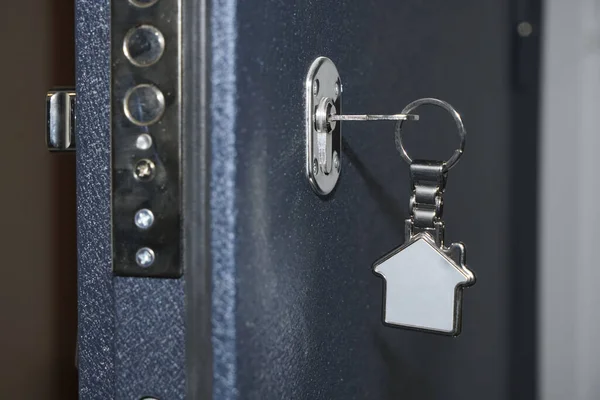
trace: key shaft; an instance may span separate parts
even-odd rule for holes
[[[381,115],[368,114],[356,115],[342,115],[334,114],[329,116],[329,121],[406,121],[419,121],[419,116],[414,114],[403,114]]]

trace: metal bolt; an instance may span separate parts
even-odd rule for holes
[[[75,150],[75,134],[74,125],[76,101],[75,89],[66,89],[64,90],[53,90],[47,93],[46,100],[46,116],[47,120],[46,131],[46,139],[48,150],[62,152]]]
[[[340,169],[340,162],[339,157],[337,151],[334,151],[333,160],[333,164],[336,171],[339,171]]]
[[[315,95],[316,96],[319,92],[319,84],[320,84],[318,79],[315,79],[313,82],[312,88],[313,90],[313,95]]]
[[[141,159],[136,165],[134,171],[134,175],[138,180],[143,181],[147,181],[151,180],[154,174],[155,165],[152,161],[145,159]]]
[[[165,40],[161,32],[156,28],[150,25],[140,25],[133,28],[126,34],[123,45],[123,52],[133,65],[140,67],[147,67],[154,64],[161,58],[165,48]]]
[[[148,229],[153,225],[154,221],[154,216],[151,210],[147,209],[141,209],[136,212],[134,219],[135,224],[138,228],[143,229]]]
[[[130,0],[130,3],[137,7],[144,8],[149,7],[155,4],[158,0]]]
[[[527,21],[523,21],[518,24],[517,29],[519,36],[524,37],[528,37],[533,33],[533,29],[532,25],[528,22]]]
[[[146,268],[152,265],[155,260],[155,255],[152,249],[145,247],[140,249],[139,249],[136,254],[136,260],[137,264],[141,267]]]
[[[340,85],[339,81],[336,81],[335,86],[335,95],[338,96],[340,92]]]
[[[313,161],[312,169],[313,175],[317,176],[319,171],[318,160],[316,158]]]
[[[165,98],[163,94],[158,88],[151,84],[140,84],[130,89],[125,95],[123,105],[125,114],[130,121],[136,125],[141,126],[147,126],[155,123],[161,118],[165,110]]]
[[[148,150],[152,145],[152,138],[150,135],[146,134],[140,134],[136,140],[136,147],[141,150]]]

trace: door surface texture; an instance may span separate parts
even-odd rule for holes
[[[183,107],[184,276],[180,279],[114,277],[111,271],[110,230],[110,8],[108,0],[77,0],[77,153],[78,169],[80,398],[157,399],[308,399],[497,400],[531,398],[528,384],[514,394],[514,374],[532,381],[533,361],[524,358],[514,370],[515,335],[529,341],[530,327],[512,324],[511,270],[524,267],[511,251],[512,208],[515,185],[510,179],[515,155],[511,154],[514,94],[511,84],[512,41],[509,3],[502,1],[448,0],[381,0],[374,2],[183,0]],[[335,61],[343,84],[344,114],[393,114],[418,97],[435,97],[450,102],[462,115],[467,131],[465,156],[449,173],[444,208],[447,242],[462,241],[467,244],[469,268],[477,275],[477,285],[464,291],[462,335],[455,338],[386,327],[382,324],[382,280],[372,273],[372,263],[403,242],[410,195],[409,169],[395,148],[393,122],[342,123],[341,178],[332,195],[316,196],[305,175],[304,83],[309,66],[320,55]],[[452,117],[433,107],[420,107],[420,121],[406,124],[407,148],[418,159],[447,159],[459,143]]]

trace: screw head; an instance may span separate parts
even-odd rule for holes
[[[517,31],[520,37],[528,37],[533,33],[533,29],[532,25],[528,22],[526,21],[522,21],[524,22],[520,22],[517,26]]]
[[[141,209],[136,212],[134,219],[135,225],[139,228],[144,230],[150,228],[153,224],[155,219],[153,214],[151,210],[147,209]]]
[[[136,147],[141,150],[148,150],[152,145],[152,137],[149,135],[144,133],[144,134],[139,135],[136,140]]]
[[[318,175],[319,169],[318,162],[316,158],[313,160],[312,169],[313,175]]]
[[[146,268],[151,266],[155,260],[155,254],[152,249],[145,247],[140,249],[139,249],[136,254],[136,263],[141,267]]]
[[[333,157],[333,165],[337,172],[338,171],[340,170],[340,162],[339,157],[337,151],[335,151]]]
[[[313,94],[314,95],[316,96],[319,92],[319,87],[320,83],[318,79],[315,79],[312,84],[312,88]]]
[[[155,168],[155,164],[151,160],[145,159],[141,159],[136,165],[134,169],[134,174],[135,178],[141,181],[147,181],[151,180],[154,174]]]

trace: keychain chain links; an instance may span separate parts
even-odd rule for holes
[[[441,223],[443,212],[443,196],[447,179],[447,173],[444,169],[444,163],[432,161],[413,161],[410,166],[410,170],[412,193],[409,205],[411,220],[414,228],[421,230],[431,230],[435,229],[437,224]]]
[[[395,135],[396,145],[401,155],[410,167],[411,186],[412,192],[409,205],[410,217],[406,222],[406,233],[408,238],[421,232],[426,232],[432,235],[438,246],[443,247],[444,243],[443,200],[443,195],[445,190],[448,172],[457,162],[463,154],[465,143],[466,131],[459,113],[447,102],[433,98],[422,98],[411,103],[402,110],[401,114],[409,114],[417,108],[423,105],[432,105],[443,108],[452,116],[458,130],[460,141],[459,146],[448,160],[442,162],[438,161],[415,161],[409,156],[404,146],[402,136],[402,120],[396,124]]]

